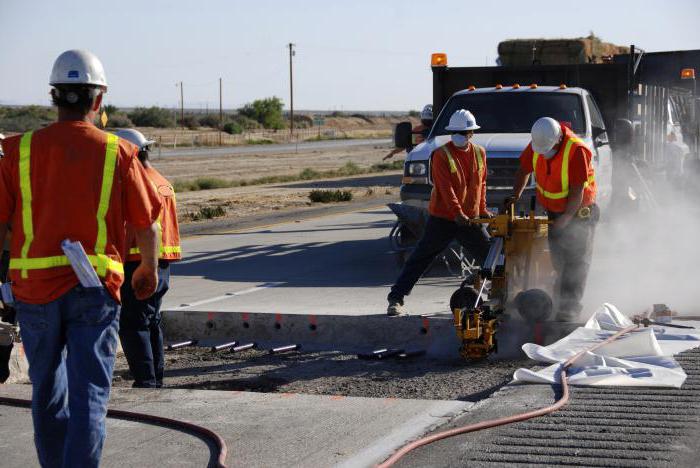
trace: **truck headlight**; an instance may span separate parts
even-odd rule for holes
[[[415,162],[409,164],[408,171],[409,175],[414,176],[422,176],[426,175],[427,171],[427,164],[424,162]]]

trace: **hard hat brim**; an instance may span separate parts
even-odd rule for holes
[[[466,131],[477,130],[481,128],[480,126],[476,125],[471,126],[467,127],[453,127],[448,125],[445,129],[445,130],[450,131]]]

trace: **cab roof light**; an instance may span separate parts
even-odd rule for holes
[[[433,53],[431,56],[431,66],[434,67],[445,67],[448,65],[447,54],[445,53]]]
[[[501,84],[496,84],[495,89],[499,90],[503,88],[503,85]]]
[[[521,86],[517,83],[516,83],[512,85],[512,88],[515,89],[519,89],[520,87]]]
[[[473,91],[477,88],[473,85],[469,85],[468,88],[469,91]]]
[[[685,68],[681,70],[681,79],[695,79],[695,69],[693,68]]]
[[[535,83],[533,83],[529,86],[531,90],[532,89],[537,89],[538,87],[539,86]]]
[[[559,85],[559,89],[567,89],[567,85],[563,83]]]

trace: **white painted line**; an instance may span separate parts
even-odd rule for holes
[[[334,468],[354,468],[375,466],[383,461],[408,442],[413,440],[450,421],[460,414],[470,409],[475,403],[456,401],[438,401],[430,405],[422,412],[405,422],[398,425],[384,437],[379,439],[359,452],[350,456],[344,461],[335,465]]]
[[[180,306],[167,309],[172,311],[177,310],[182,310],[224,300],[248,294],[262,290],[279,286],[285,284],[284,282],[271,282],[262,284],[262,285],[239,291],[222,295],[199,301],[188,304],[184,304]]]

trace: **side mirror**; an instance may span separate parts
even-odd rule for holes
[[[407,121],[398,123],[395,127],[394,134],[394,143],[395,147],[407,149],[413,146],[412,141],[412,123]]]
[[[615,123],[614,136],[614,142],[617,147],[623,147],[631,144],[633,139],[633,135],[634,131],[632,122],[627,119],[617,119]]]
[[[592,139],[595,141],[599,137],[607,132],[606,131],[605,129],[601,127],[593,126],[592,129]]]

